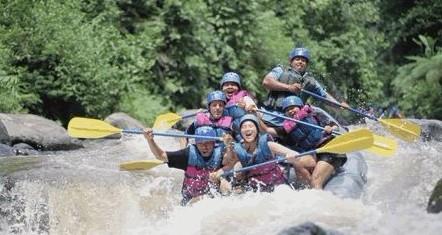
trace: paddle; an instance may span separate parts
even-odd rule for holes
[[[175,113],[168,113],[160,115],[156,118],[153,127],[155,129],[169,129],[182,119],[184,119],[196,116],[198,112],[203,112],[207,113],[209,111],[203,109],[195,113],[182,116],[179,115]],[[230,107],[236,105],[229,105],[224,107],[226,109]]]
[[[388,138],[376,135],[373,135],[374,141],[374,145],[366,150],[381,156],[386,156],[384,157],[390,156],[394,154],[397,148],[397,143],[395,140]],[[325,130],[325,128],[309,123],[298,120],[282,115],[277,114],[261,109],[257,109],[258,112],[264,113],[273,116],[293,121],[300,124],[323,130]],[[332,134],[336,136],[341,135],[343,134],[338,132],[333,131]]]
[[[122,129],[115,127],[108,123],[100,120],[87,118],[76,117],[71,119],[68,125],[68,133],[71,137],[78,138],[101,138],[118,133],[143,134],[143,130],[139,129]],[[153,133],[154,135],[175,137],[198,138],[212,140],[217,140],[222,141],[222,138],[218,137],[203,136],[197,135],[193,135],[174,133],[169,133],[154,131]]]
[[[155,159],[150,159],[148,160],[141,160],[129,161],[121,163],[120,164],[120,170],[125,170],[129,171],[134,170],[148,170],[155,167],[160,165],[165,164],[165,162]]]
[[[317,149],[309,151],[296,155],[296,157],[300,157],[305,155],[309,155],[313,154],[326,152],[331,153],[342,154],[361,150],[369,148],[373,145],[373,134],[367,129],[359,129],[354,131],[346,133],[336,137],[329,142],[325,145]],[[284,157],[279,157],[279,158],[261,163],[239,169],[234,171],[232,170],[226,172],[222,175],[225,176],[230,175],[234,173],[245,171],[258,167],[269,164],[282,162],[287,159]]]
[[[179,115],[175,113],[168,113],[159,115],[155,120],[153,127],[155,129],[169,129],[178,122],[183,119],[196,116],[197,113],[190,114],[182,116]]]
[[[361,150],[370,147],[373,143],[373,135],[369,130],[365,129],[360,129],[355,131],[346,133],[339,136],[335,138],[331,141],[322,147],[318,149],[302,153],[296,156],[301,156],[311,154],[324,152],[337,153],[346,153]],[[140,160],[124,162],[120,164],[120,170],[148,170],[157,166],[164,164],[162,161],[153,159],[155,160]],[[285,158],[278,158],[278,159],[248,167],[243,168],[238,171],[244,171],[256,167],[274,162],[281,162],[285,160]]]
[[[331,104],[348,110],[373,120],[378,121],[386,127],[393,134],[398,137],[402,139],[410,142],[416,140],[420,135],[421,131],[421,127],[417,124],[407,120],[403,119],[386,119],[380,118],[380,119],[368,114],[356,109],[349,107],[344,106],[336,102],[327,99],[309,91],[302,89],[302,93],[303,92],[310,95],[316,98]]]

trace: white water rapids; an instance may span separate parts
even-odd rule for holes
[[[119,140],[101,140],[86,143],[86,148],[74,151],[58,152],[48,155],[0,158],[0,164],[15,167],[13,172],[0,173],[0,234],[211,234],[276,234],[286,228],[310,221],[324,228],[338,231],[344,234],[419,234],[438,235],[442,233],[442,214],[427,214],[426,207],[433,187],[442,176],[442,143],[433,141],[408,143],[399,140],[398,153],[389,158],[363,153],[368,165],[368,181],[361,199],[342,199],[328,192],[315,190],[294,191],[286,186],[281,186],[273,193],[254,194],[250,193],[244,195],[203,200],[188,207],[179,206],[183,172],[162,165],[148,171],[130,172],[119,170],[119,162],[131,160],[153,158],[142,136],[126,136]],[[171,138],[156,137],[159,144],[166,150],[175,150],[179,148],[177,141]],[[380,130],[376,133],[390,136],[387,132]]]

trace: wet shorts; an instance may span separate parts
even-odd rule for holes
[[[320,153],[316,155],[317,159],[317,161],[324,161],[330,164],[334,167],[335,170],[344,165],[347,160],[347,158],[345,154],[340,154],[324,153]]]

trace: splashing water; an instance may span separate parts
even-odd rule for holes
[[[361,199],[342,199],[326,191],[312,190],[294,191],[286,186],[280,186],[272,193],[247,193],[243,195],[202,200],[188,207],[179,206],[183,172],[162,165],[148,171],[128,172],[119,170],[119,163],[124,161],[153,158],[142,136],[126,136],[119,140],[107,140],[86,142],[86,148],[77,151],[59,152],[41,156],[2,158],[0,164],[4,166],[22,166],[6,172],[0,172],[1,181],[0,194],[0,234],[222,234],[276,234],[286,228],[310,221],[328,229],[336,230],[345,234],[439,234],[442,229],[442,214],[428,214],[425,209],[434,184],[442,177],[442,159],[439,155],[442,150],[442,142],[423,142],[407,143],[399,141],[400,145],[395,156],[388,158],[363,153],[368,165],[368,183]],[[171,151],[180,148],[177,140],[158,136],[157,141],[163,148]],[[377,134],[389,135],[378,128]]]

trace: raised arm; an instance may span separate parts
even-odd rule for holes
[[[261,118],[259,118],[259,122],[260,128],[261,131],[269,134],[274,137],[278,137],[278,134],[275,128],[271,127],[270,127],[263,122]]]
[[[144,136],[146,139],[148,143],[149,147],[151,151],[157,159],[166,162],[168,162],[168,158],[166,152],[160,148],[154,140],[153,131],[151,128],[146,128],[144,131]]]

